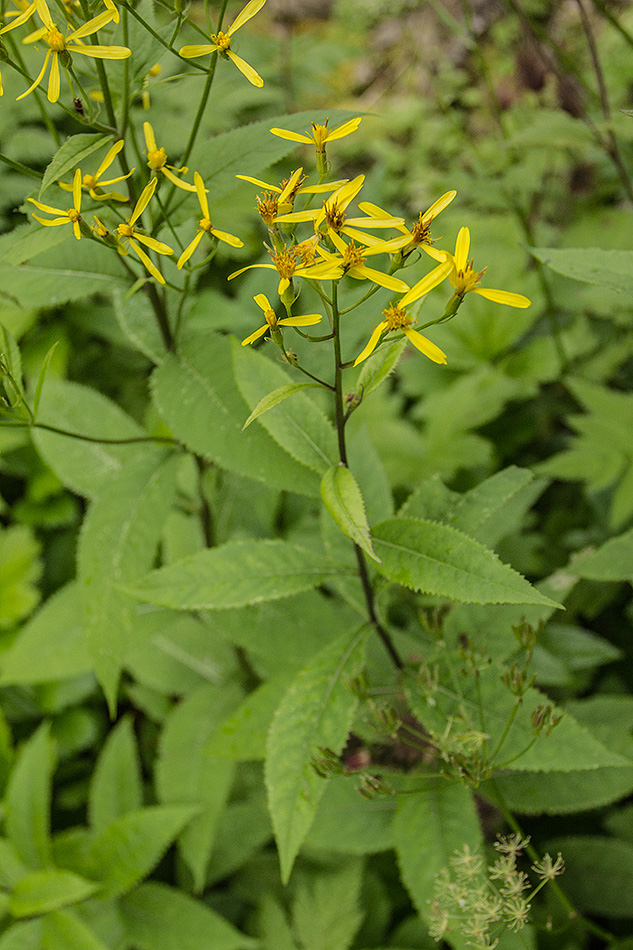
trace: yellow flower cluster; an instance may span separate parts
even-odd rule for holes
[[[293,285],[294,278],[310,281],[338,281],[346,276],[361,281],[369,281],[375,290],[381,286],[402,296],[383,311],[383,318],[375,327],[368,342],[353,363],[357,365],[371,355],[386,334],[401,331],[412,345],[434,362],[446,364],[446,355],[416,329],[406,310],[447,278],[455,291],[441,320],[449,318],[455,314],[466,293],[473,292],[494,302],[520,308],[530,306],[530,301],[524,295],[478,287],[484,271],[476,272],[468,258],[470,235],[467,227],[460,229],[454,253],[434,247],[430,229],[436,216],[454,200],[457,191],[448,191],[435,201],[410,228],[398,217],[369,202],[357,203],[362,215],[350,214],[350,208],[364,187],[365,175],[359,175],[352,180],[327,183],[322,180],[327,174],[326,144],[355,132],[362,120],[355,118],[332,130],[328,129],[328,122],[313,125],[311,135],[275,128],[270,131],[278,137],[315,147],[319,184],[304,186],[303,167],[296,170],[289,179],[276,186],[245,175],[236,176],[266,189],[264,197],[258,199],[258,208],[272,238],[271,263],[249,265],[229,275],[231,279],[253,268],[276,270],[279,276],[278,293],[288,313],[288,318],[277,319],[273,310],[256,299],[265,311],[267,323],[244,340],[245,345],[262,337],[270,327],[272,339],[281,340],[279,326],[307,326],[308,317],[294,318],[291,313],[292,306],[298,294]],[[421,250],[435,260],[437,266],[411,287],[394,273],[404,264],[412,253]],[[297,243],[295,232],[297,225],[312,224],[313,235],[306,240]],[[368,260],[381,255],[388,256],[390,263],[387,271],[369,265]],[[313,195],[329,193],[318,208],[309,207]],[[294,211],[294,201],[301,194],[308,198],[302,210]],[[381,239],[374,231],[394,230],[397,235]]]

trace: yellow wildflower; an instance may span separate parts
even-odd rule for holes
[[[125,175],[104,181],[100,181],[101,177],[110,166],[124,145],[124,140],[120,139],[110,148],[95,174],[83,174],[82,187],[88,191],[93,200],[103,201],[107,200],[128,201],[127,197],[117,192],[102,192],[103,188],[127,179],[133,174],[135,168]],[[71,186],[59,181],[61,189],[72,190]]]
[[[243,247],[243,241],[229,233],[215,229],[211,223],[208,204],[203,180],[197,170],[194,174],[195,187],[203,217],[199,220],[199,230],[181,255],[176,265],[180,269],[191,256],[197,247],[202,237],[205,233],[222,241],[234,247]]]
[[[259,12],[267,0],[250,0],[233,22],[226,32],[219,32],[210,36],[211,44],[185,46],[180,49],[180,55],[185,58],[197,58],[217,51],[220,55],[230,59],[248,80],[257,87],[263,87],[263,81],[256,70],[231,50],[231,37],[238,29]]]
[[[180,168],[176,168],[167,164],[167,158],[164,146],[158,149],[153,129],[150,123],[146,121],[143,124],[144,135],[147,148],[148,160],[147,165],[151,170],[153,175],[161,173],[173,184],[185,191],[192,192],[196,191],[195,185],[180,180],[174,173],[186,173],[189,169],[185,166]]]
[[[470,243],[470,233],[468,227],[462,227],[459,232],[456,243],[454,256],[445,251],[447,260],[451,262],[450,282],[455,289],[455,296],[462,299],[466,293],[473,292],[494,302],[518,308],[525,308],[531,305],[531,301],[526,297],[520,294],[495,289],[481,288],[476,286],[487,268],[475,273],[473,266],[473,261],[468,259]]]
[[[421,248],[431,256],[440,261],[444,260],[444,253],[436,250],[432,247],[433,243],[430,233],[430,227],[435,217],[451,203],[456,196],[457,192],[453,190],[447,192],[434,202],[424,213],[420,213],[418,220],[409,230],[404,225],[398,226],[398,230],[409,236],[410,246],[406,245],[402,250],[405,254],[417,247]],[[372,203],[364,202],[359,204],[360,209],[371,217],[378,219],[383,219],[389,214],[382,209]]]
[[[153,178],[140,195],[130,219],[126,223],[118,225],[117,229],[118,235],[131,246],[151,275],[157,279],[160,283],[165,284],[165,279],[146,253],[137,242],[141,243],[158,253],[164,255],[170,255],[174,253],[171,247],[143,233],[133,226],[144,211],[155,191],[157,179]]]
[[[347,275],[359,280],[369,280],[396,292],[405,293],[410,290],[408,284],[396,277],[368,267],[364,261],[367,257],[381,253],[391,253],[399,249],[406,238],[397,238],[390,241],[384,241],[369,248],[365,247],[359,247],[353,240],[347,245],[337,234],[332,234],[331,239],[340,254],[336,255],[320,247],[316,250],[331,265],[340,267],[340,276]]]
[[[346,122],[335,129],[329,131],[328,126],[329,119],[327,117],[324,124],[312,123],[312,133],[303,134],[278,128],[270,129],[271,133],[282,138],[304,144],[315,144],[317,154],[325,154],[325,143],[347,136],[357,129],[361,121],[361,117],[357,117]]]
[[[295,253],[295,247],[272,253],[273,264],[259,264],[249,265],[229,275],[228,279],[230,280],[250,269],[259,268],[277,270],[280,278],[278,292],[281,297],[290,285],[294,276],[312,280],[326,280],[337,279],[342,276],[342,270],[339,263],[322,262],[315,264],[302,265],[297,262],[301,260],[301,256]]]
[[[266,217],[262,216],[268,224],[268,217],[271,223],[280,214],[291,211],[297,194],[312,194],[332,192],[341,187],[347,180],[339,181],[308,186],[302,184],[301,174],[304,169],[300,168],[292,173],[290,179],[284,179],[279,186],[245,175],[236,175],[237,178],[248,182],[265,189],[265,198],[261,201],[258,197],[258,205],[261,214],[263,208],[266,209]]]
[[[70,222],[73,227],[73,231],[76,238],[80,240],[81,234],[80,226],[81,220],[81,172],[79,168],[75,171],[72,189],[73,193],[73,208],[65,210],[49,206],[31,198],[27,199],[39,209],[48,213],[58,215],[54,220],[43,219],[34,214],[33,217],[40,223],[45,226],[55,226],[65,224]]]
[[[366,216],[358,218],[348,218],[346,212],[349,205],[359,193],[365,180],[365,175],[360,175],[338,188],[326,201],[321,208],[279,215],[276,222],[294,222],[313,221],[315,230],[318,230],[322,222],[326,223],[329,236],[341,233],[366,245],[378,245],[383,243],[380,239],[357,230],[358,227],[381,228],[398,227],[404,225],[404,220],[387,214],[384,218],[378,218]]]
[[[315,325],[321,321],[321,314],[312,314],[278,319],[267,297],[263,294],[259,294],[254,297],[255,301],[264,312],[266,323],[241,342],[243,346],[254,342],[261,337],[269,330],[273,336],[279,332],[279,326],[310,326]]]
[[[436,286],[449,275],[452,265],[451,261],[445,260],[408,291],[397,304],[393,304],[383,311],[384,318],[375,328],[367,344],[354,362],[355,366],[367,358],[374,350],[383,334],[397,330],[402,330],[409,341],[420,351],[435,363],[445,364],[447,360],[442,350],[412,327],[413,319],[408,316],[405,308],[426,294]]]
[[[113,5],[64,37],[53,22],[46,0],[35,0],[38,15],[45,25],[29,35],[23,42],[31,44],[42,39],[48,47],[41,71],[30,87],[17,98],[21,99],[30,94],[40,83],[45,73],[50,59],[51,65],[48,83],[47,98],[52,103],[57,102],[60,94],[60,64],[66,66],[71,64],[70,54],[77,53],[99,59],[125,59],[131,55],[131,50],[126,47],[92,45],[82,43],[83,38],[93,34],[113,20],[116,9]],[[17,20],[10,27],[17,25]]]

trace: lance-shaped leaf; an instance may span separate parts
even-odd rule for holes
[[[363,398],[379,387],[391,374],[395,369],[407,346],[407,338],[392,341],[376,350],[369,359],[363,362],[361,371],[355,389]]]
[[[491,603],[541,604],[548,606],[559,606],[534,588],[519,574],[508,566],[503,564],[494,552],[450,526],[420,519],[394,518],[383,522],[371,530],[375,548],[382,561],[379,570],[389,579],[412,589],[448,599],[480,604]]]
[[[35,916],[85,900],[99,890],[100,885],[66,870],[56,869],[48,869],[28,874],[17,883],[9,898],[9,911],[13,917]]]
[[[67,173],[74,171],[90,154],[108,142],[111,138],[107,135],[81,133],[72,136],[66,140],[56,153],[46,169],[43,177],[39,194],[40,200],[48,187]]]
[[[326,508],[342,532],[376,561],[380,560],[374,550],[371,539],[364,501],[359,487],[353,474],[347,466],[340,463],[330,467],[325,473],[321,482],[321,496]]]
[[[50,832],[50,810],[53,764],[53,750],[48,724],[43,724],[24,745],[10,778],[6,794],[6,826],[9,840],[19,856],[30,868],[37,869],[46,867],[52,863],[52,856]]]
[[[312,758],[319,755],[321,749],[328,748],[338,755],[344,747],[358,701],[347,685],[350,678],[358,674],[363,664],[366,631],[359,631],[351,638],[347,634],[330,643],[298,675],[286,693],[274,716],[268,736],[265,775],[271,816],[280,859],[282,880],[287,883],[296,857],[313,821],[321,797],[326,787],[326,781],[318,776],[312,765]]]
[[[231,541],[211,549],[204,550],[152,572],[134,584],[124,586],[127,592],[143,601],[175,609],[197,610],[234,608],[286,597],[317,586],[340,575],[341,568],[312,551],[278,540],[250,540],[246,541]]]
[[[623,533],[610,539],[603,545],[596,550],[579,555],[571,564],[568,569],[572,573],[584,578],[601,581],[617,581],[628,580],[633,582],[633,528]]]
[[[295,394],[310,388],[321,388],[318,383],[301,382],[299,383],[291,383],[280,386],[263,397],[259,401],[245,422],[242,428],[244,430],[259,416],[273,408],[287,398]]]

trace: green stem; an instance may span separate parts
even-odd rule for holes
[[[340,323],[340,314],[338,308],[338,292],[337,283],[332,281],[332,308],[334,352],[334,378],[335,418],[340,462],[348,468],[348,461],[345,437],[345,414],[343,394],[343,366],[341,356]],[[398,653],[390,635],[381,622],[377,613],[374,594],[364,553],[358,545],[354,543],[359,575],[364,594],[369,619],[397,669],[402,670],[405,665]]]
[[[151,436],[142,436],[119,439],[95,437],[75,432],[43,423],[27,421],[23,422],[0,422],[0,428],[37,428],[67,437],[96,444],[120,445],[150,442],[153,443],[168,444],[181,447],[181,443],[171,437]]]
[[[36,171],[20,163],[9,158],[0,152],[0,162],[2,162],[17,172],[36,179],[41,182],[42,178],[42,175]]]
[[[167,42],[164,38],[160,36],[134,8],[131,4],[126,3],[121,6],[131,13],[134,18],[144,27],[150,35],[166,49],[184,62],[198,70],[203,72],[207,71],[205,67],[199,65],[190,60],[183,57],[171,46]]]

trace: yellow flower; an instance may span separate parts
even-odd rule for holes
[[[436,251],[432,246],[433,242],[430,233],[431,224],[435,217],[451,203],[456,196],[457,192],[453,190],[447,192],[438,199],[423,213],[419,213],[419,219],[410,230],[403,225],[397,228],[409,237],[410,245],[406,245],[402,250],[404,254],[419,246],[437,261],[444,261],[444,252]],[[360,209],[371,217],[379,219],[385,218],[389,214],[373,203],[359,203]]]
[[[477,286],[486,269],[476,273],[473,268],[473,261],[468,259],[470,243],[470,235],[468,227],[462,227],[459,232],[456,243],[454,256],[445,251],[447,259],[451,264],[449,279],[455,290],[456,297],[463,298],[466,293],[473,292],[494,302],[518,308],[525,308],[531,305],[531,301],[526,297],[520,294],[495,289],[481,288]]]
[[[127,179],[132,175],[135,169],[131,170],[128,174],[104,181],[99,180],[112,163],[125,144],[122,138],[110,148],[95,174],[83,174],[82,187],[87,190],[93,199],[103,201],[107,200],[128,201],[127,197],[117,192],[102,192],[102,188]],[[65,190],[72,190],[72,187],[60,181],[59,186]]]
[[[195,187],[203,217],[199,221],[199,230],[181,255],[176,265],[180,269],[191,256],[197,247],[202,237],[205,233],[222,241],[234,247],[242,247],[243,243],[240,239],[228,233],[215,229],[210,221],[208,204],[203,180],[197,170],[194,174]]]
[[[443,364],[447,362],[445,354],[438,347],[412,327],[413,319],[407,316],[406,307],[426,294],[448,276],[453,264],[447,259],[411,288],[401,299],[397,304],[393,304],[383,311],[384,318],[375,328],[367,344],[354,362],[354,367],[367,358],[374,350],[383,334],[397,330],[402,330],[409,341],[420,351],[434,362]]]
[[[273,264],[259,264],[249,265],[229,275],[228,281],[250,269],[259,268],[277,270],[280,278],[278,292],[281,297],[290,285],[293,277],[300,277],[311,280],[326,280],[337,279],[342,276],[342,269],[338,263],[334,264],[324,262],[303,265],[303,253],[300,249],[301,245],[275,253],[272,254]]]
[[[55,226],[68,223],[72,223],[74,235],[79,240],[81,236],[81,232],[80,228],[81,218],[80,212],[81,208],[81,172],[79,168],[75,171],[72,189],[73,193],[73,208],[65,210],[49,206],[31,198],[27,199],[39,209],[48,213],[58,215],[60,215],[53,220],[42,219],[33,213],[33,217],[44,226]]]
[[[315,325],[321,321],[321,314],[312,314],[278,319],[267,297],[263,294],[259,294],[254,297],[255,301],[264,312],[266,323],[241,342],[243,346],[254,342],[261,337],[269,330],[273,336],[278,332],[279,326],[310,326]]]
[[[279,215],[276,222],[294,222],[313,221],[315,230],[325,221],[329,236],[342,233],[366,245],[378,245],[383,243],[380,239],[357,230],[358,227],[380,228],[399,227],[404,224],[404,220],[387,214],[382,218],[365,216],[360,218],[347,218],[346,209],[362,189],[365,178],[363,174],[339,187],[326,201],[321,208]],[[401,244],[407,243],[403,238]]]
[[[255,69],[234,53],[231,48],[231,37],[238,29],[259,12],[267,0],[250,0],[233,22],[226,32],[219,32],[210,36],[211,44],[185,46],[181,48],[180,55],[186,58],[197,58],[216,51],[221,55],[228,57],[251,83],[258,87],[263,87],[263,81]]]
[[[30,43],[42,40],[47,44],[48,48],[41,71],[30,87],[17,98],[21,99],[30,94],[40,83],[51,59],[51,66],[48,83],[47,98],[52,103],[57,102],[60,94],[60,65],[67,66],[71,61],[70,54],[77,53],[99,59],[123,59],[131,56],[131,50],[126,47],[92,45],[81,42],[86,37],[93,34],[113,20],[116,9],[113,5],[77,29],[72,31],[64,37],[52,20],[51,15],[45,0],[35,0],[38,15],[45,25],[29,35],[23,42]],[[17,20],[10,27],[17,25]]]
[[[151,275],[157,279],[160,283],[165,284],[163,276],[137,242],[140,242],[159,254],[170,255],[174,253],[172,248],[141,232],[133,226],[147,206],[156,189],[157,179],[153,178],[140,195],[133,212],[127,223],[118,225],[117,229],[118,235],[131,246]]]
[[[331,265],[340,267],[340,276],[347,275],[359,280],[369,280],[396,292],[405,293],[410,290],[408,284],[396,277],[368,267],[364,262],[367,257],[381,253],[390,253],[399,249],[406,238],[397,238],[391,241],[384,241],[369,248],[365,247],[360,247],[352,240],[348,245],[336,234],[332,234],[331,239],[340,254],[338,256],[320,247],[317,252]]]
[[[350,120],[333,130],[328,130],[328,118],[323,125],[312,123],[312,134],[302,134],[278,128],[274,128],[270,130],[272,134],[285,139],[305,144],[314,144],[318,153],[324,154],[326,143],[347,136],[357,129],[361,121],[361,116]]]
[[[182,181],[175,176],[174,172],[181,173],[186,173],[189,169],[185,166],[178,168],[167,165],[167,157],[164,147],[158,148],[156,142],[152,126],[146,120],[143,124],[144,135],[147,148],[148,160],[147,165],[151,169],[153,176],[162,173],[173,184],[185,191],[192,192],[196,191],[195,185]]]
[[[235,175],[239,179],[244,180],[266,190],[264,200],[257,198],[259,211],[263,219],[267,224],[273,222],[280,213],[285,213],[292,210],[294,200],[298,194],[311,194],[331,192],[341,187],[347,180],[339,181],[308,186],[302,184],[301,174],[304,169],[300,168],[292,173],[290,179],[284,179],[279,186],[245,175]]]

